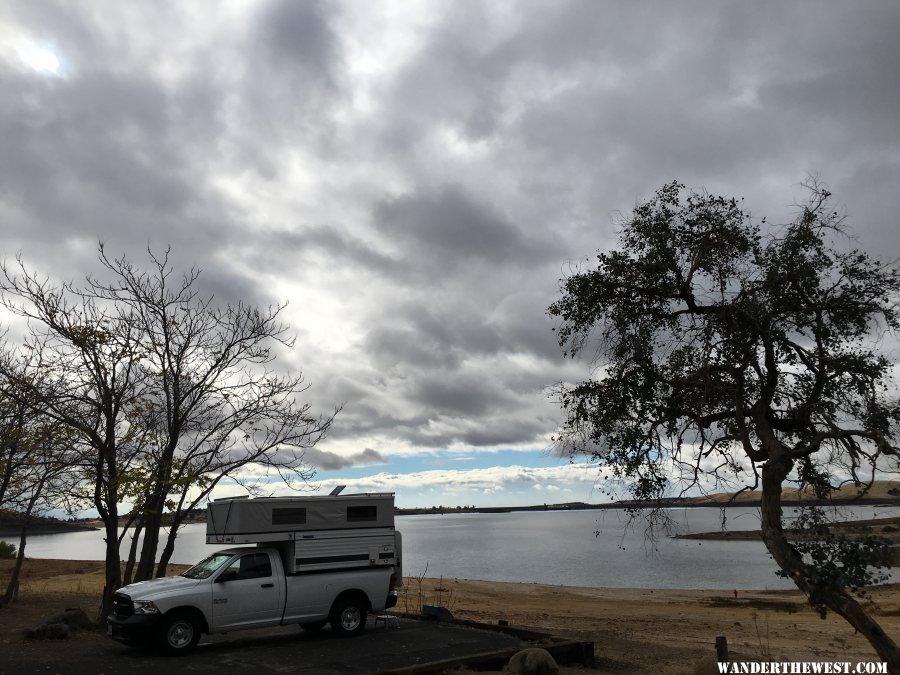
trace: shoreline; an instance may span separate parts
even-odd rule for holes
[[[736,589],[675,587],[609,586],[586,586],[517,581],[504,581],[455,577],[425,577],[404,576],[404,587],[408,590],[421,584],[423,588],[434,586],[438,591],[441,585],[456,584],[473,584],[481,586],[494,586],[505,589],[544,589],[550,591],[570,591],[578,593],[597,594],[614,597],[623,596],[654,596],[658,598],[665,596],[689,597],[698,596],[732,596],[735,589],[741,598],[783,596],[796,596],[805,603],[805,596],[797,588],[781,589],[741,587]],[[105,562],[101,560],[89,560],[58,558],[33,558],[26,556],[23,566],[22,582],[34,576],[28,574],[29,568],[50,568],[50,573],[38,573],[38,577],[43,579],[59,577],[56,583],[47,582],[42,585],[44,590],[66,590],[66,584],[73,577],[83,577],[81,587],[85,592],[92,587],[91,582],[96,575],[98,593],[102,588]],[[4,585],[14,559],[0,559],[0,584]],[[878,592],[895,590],[900,596],[900,581],[867,587]],[[169,563],[167,576],[176,576],[190,568],[191,564]],[[119,561],[123,567],[126,561]]]

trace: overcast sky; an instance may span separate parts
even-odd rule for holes
[[[204,288],[223,302],[290,303],[286,318],[299,339],[284,364],[304,371],[317,410],[345,404],[329,439],[309,455],[326,489],[343,482],[355,489],[395,490],[401,506],[599,501],[594,469],[547,456],[560,414],[547,393],[556,382],[583,378],[587,365],[563,360],[544,310],[558,294],[558,280],[596,250],[614,244],[617,219],[674,177],[693,188],[742,197],[753,215],[785,222],[804,195],[800,184],[812,173],[829,185],[864,247],[886,260],[900,257],[897,215],[900,155],[900,3],[885,2],[732,2],[394,1],[160,2],[5,0],[0,7],[0,216],[4,259],[20,253],[30,265],[60,279],[78,278],[96,268],[96,245],[143,263],[146,248],[171,246],[179,266],[200,265]]]

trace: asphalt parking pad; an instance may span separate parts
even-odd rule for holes
[[[369,628],[362,635],[351,638],[336,638],[326,628],[318,633],[294,634],[286,643],[282,640],[261,640],[235,635],[208,638],[208,645],[201,642],[196,654],[187,658],[192,662],[208,653],[210,672],[227,668],[229,672],[279,673],[286,672],[328,675],[342,673],[371,673],[402,669],[422,664],[524,646],[522,639],[513,635],[438,622],[401,619],[399,629]]]
[[[326,628],[317,633],[307,633],[293,627],[250,630],[224,635],[204,636],[194,652],[184,657],[164,657],[155,653],[126,647],[99,635],[86,638],[24,644],[22,649],[0,650],[0,671],[2,675],[45,670],[70,674],[110,672],[126,672],[130,675],[159,675],[163,673],[252,673],[259,675],[270,673],[304,673],[322,675],[400,671],[432,662],[464,658],[498,650],[518,649],[527,645],[518,636],[466,626],[401,618],[399,628],[388,630],[370,625],[361,636],[339,639]]]

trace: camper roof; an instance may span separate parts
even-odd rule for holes
[[[265,501],[302,500],[321,500],[357,498],[383,498],[394,497],[396,493],[390,492],[383,493],[342,493],[338,495],[294,495],[263,497],[249,498],[255,502]],[[249,499],[246,494],[241,496],[216,498],[211,501],[215,502],[245,500]]]

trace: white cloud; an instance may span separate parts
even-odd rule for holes
[[[395,492],[402,506],[426,506],[432,504],[433,496],[426,503],[419,500],[425,495],[455,495],[463,498],[478,493],[493,496],[492,502],[513,505],[527,502],[529,495],[533,501],[544,501],[539,494],[546,492],[564,496],[560,501],[596,501],[603,496],[593,490],[599,476],[597,467],[589,464],[570,464],[556,467],[499,466],[466,470],[440,469],[407,473],[379,473],[359,478],[339,478],[316,481],[320,493],[330,492],[336,485],[347,485],[347,492]]]

